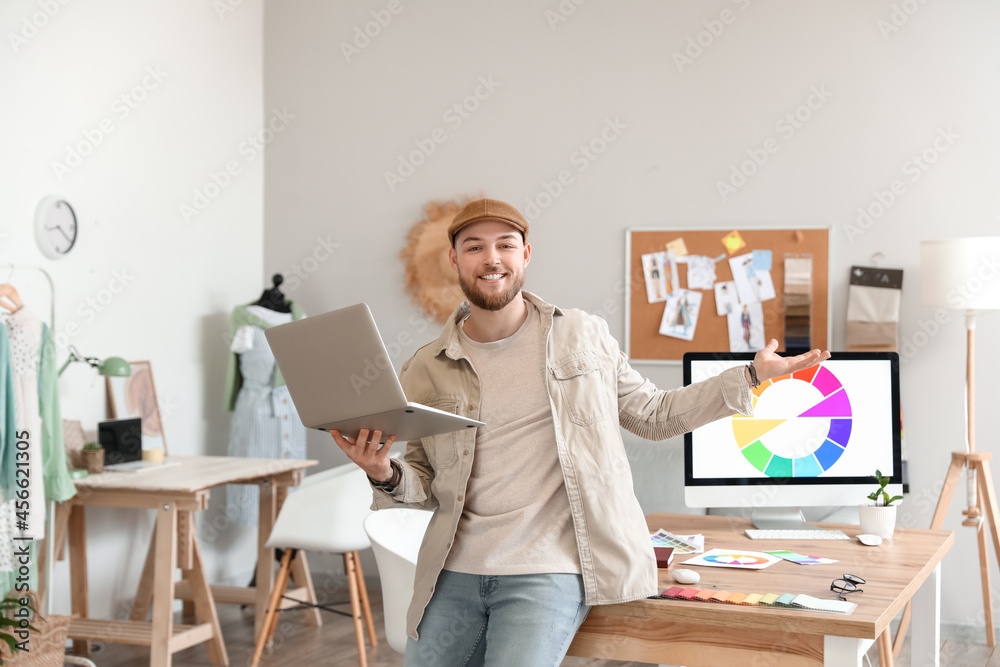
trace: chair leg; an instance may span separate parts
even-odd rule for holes
[[[372,647],[378,646],[367,589],[358,552],[354,551],[354,558],[362,608]]]
[[[251,667],[257,667],[264,649],[266,645],[271,638],[275,629],[278,612],[281,604],[281,598],[289,577],[290,563],[294,549],[288,549],[283,556],[275,583],[270,596],[260,631],[256,641]]]
[[[268,643],[271,642],[276,631],[280,613],[283,603],[283,597],[287,591],[291,575],[292,564],[301,552],[294,549],[290,549],[291,555],[287,569],[283,577],[276,581],[275,585],[280,587],[277,599],[277,604],[272,615],[269,627],[261,625],[267,628]]]
[[[360,667],[367,667],[367,660],[363,626],[362,621],[362,613],[360,607],[360,599],[358,585],[355,552],[348,552],[344,554],[345,570],[347,574],[352,611],[354,621],[356,638],[359,655]]]

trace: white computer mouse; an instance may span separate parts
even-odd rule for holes
[[[686,584],[692,584],[696,583],[700,580],[700,576],[696,571],[688,569],[678,569],[673,571],[672,572],[672,576],[677,583]]]
[[[877,546],[881,544],[883,540],[879,535],[873,534],[860,534],[856,536],[859,540],[859,541],[866,545],[871,546]]]

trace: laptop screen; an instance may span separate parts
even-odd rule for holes
[[[105,452],[105,464],[110,465],[142,460],[142,441],[141,418],[130,418],[104,421],[98,424],[98,440]]]

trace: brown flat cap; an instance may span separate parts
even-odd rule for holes
[[[457,214],[447,231],[450,240],[453,246],[456,234],[462,229],[473,223],[485,220],[497,220],[507,223],[516,228],[526,237],[529,229],[529,222],[511,205],[499,200],[484,198],[467,203]]]

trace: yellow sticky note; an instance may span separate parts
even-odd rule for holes
[[[679,257],[686,256],[688,253],[684,239],[679,237],[670,242],[666,243],[666,249],[674,252],[675,257]]]
[[[734,230],[722,238],[722,242],[730,256],[746,246],[746,243],[738,231]]]

